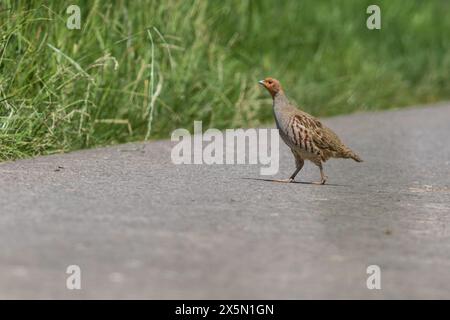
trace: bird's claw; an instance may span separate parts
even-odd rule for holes
[[[290,179],[281,179],[273,180],[274,182],[289,183],[293,183],[295,180],[292,178],[288,178]]]
[[[328,176],[324,175],[323,176],[322,174],[321,179],[319,182],[315,182],[314,184],[323,185],[325,184],[328,178]]]
[[[321,179],[321,181],[316,182],[312,182],[312,184],[319,185],[324,185],[326,183],[327,179],[325,178],[326,179]]]

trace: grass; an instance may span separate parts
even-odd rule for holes
[[[130,141],[168,137],[174,128],[192,128],[193,120],[202,120],[205,127],[227,128],[257,126],[272,120],[270,101],[256,81],[270,75],[281,80],[288,94],[307,111],[320,117],[363,110],[377,110],[450,99],[450,19],[446,16],[450,9],[450,3],[444,0],[418,1],[385,0],[381,1],[292,1],[250,0],[212,1],[197,0],[185,1],[76,1],[81,9],[81,30],[69,30],[66,26],[68,5],[60,1],[7,1],[0,2],[0,161]],[[366,29],[366,7],[374,2],[381,6],[382,30]]]

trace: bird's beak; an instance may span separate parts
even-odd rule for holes
[[[260,80],[259,82],[258,80],[258,83],[264,86],[264,80]]]

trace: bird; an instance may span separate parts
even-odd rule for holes
[[[273,98],[273,112],[276,124],[281,138],[284,142],[291,150],[294,156],[296,168],[294,172],[288,179],[280,180],[274,180],[281,182],[295,182],[295,177],[303,167],[305,160],[309,160],[319,168],[321,178],[319,182],[312,182],[315,184],[325,184],[328,178],[324,173],[323,167],[323,163],[332,158],[350,158],[357,162],[364,161],[354,152],[341,141],[337,134],[323,124],[315,117],[299,109],[295,105],[290,102],[278,80],[270,77],[258,82],[266,88]]]

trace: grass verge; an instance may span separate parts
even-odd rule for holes
[[[180,127],[191,128],[194,120],[202,120],[205,127],[226,128],[256,126],[271,120],[270,100],[257,84],[257,80],[270,75],[281,80],[287,92],[305,110],[317,116],[326,116],[362,110],[377,110],[450,99],[450,19],[446,16],[450,8],[450,2],[438,0],[424,1],[376,1],[381,8],[382,30],[366,29],[366,8],[374,1],[272,1],[268,0],[220,1],[115,1],[111,3],[95,0],[75,2],[81,9],[81,30],[70,30],[66,27],[68,3],[42,1],[1,1],[0,9],[0,161],[130,141],[167,137],[173,129]]]

